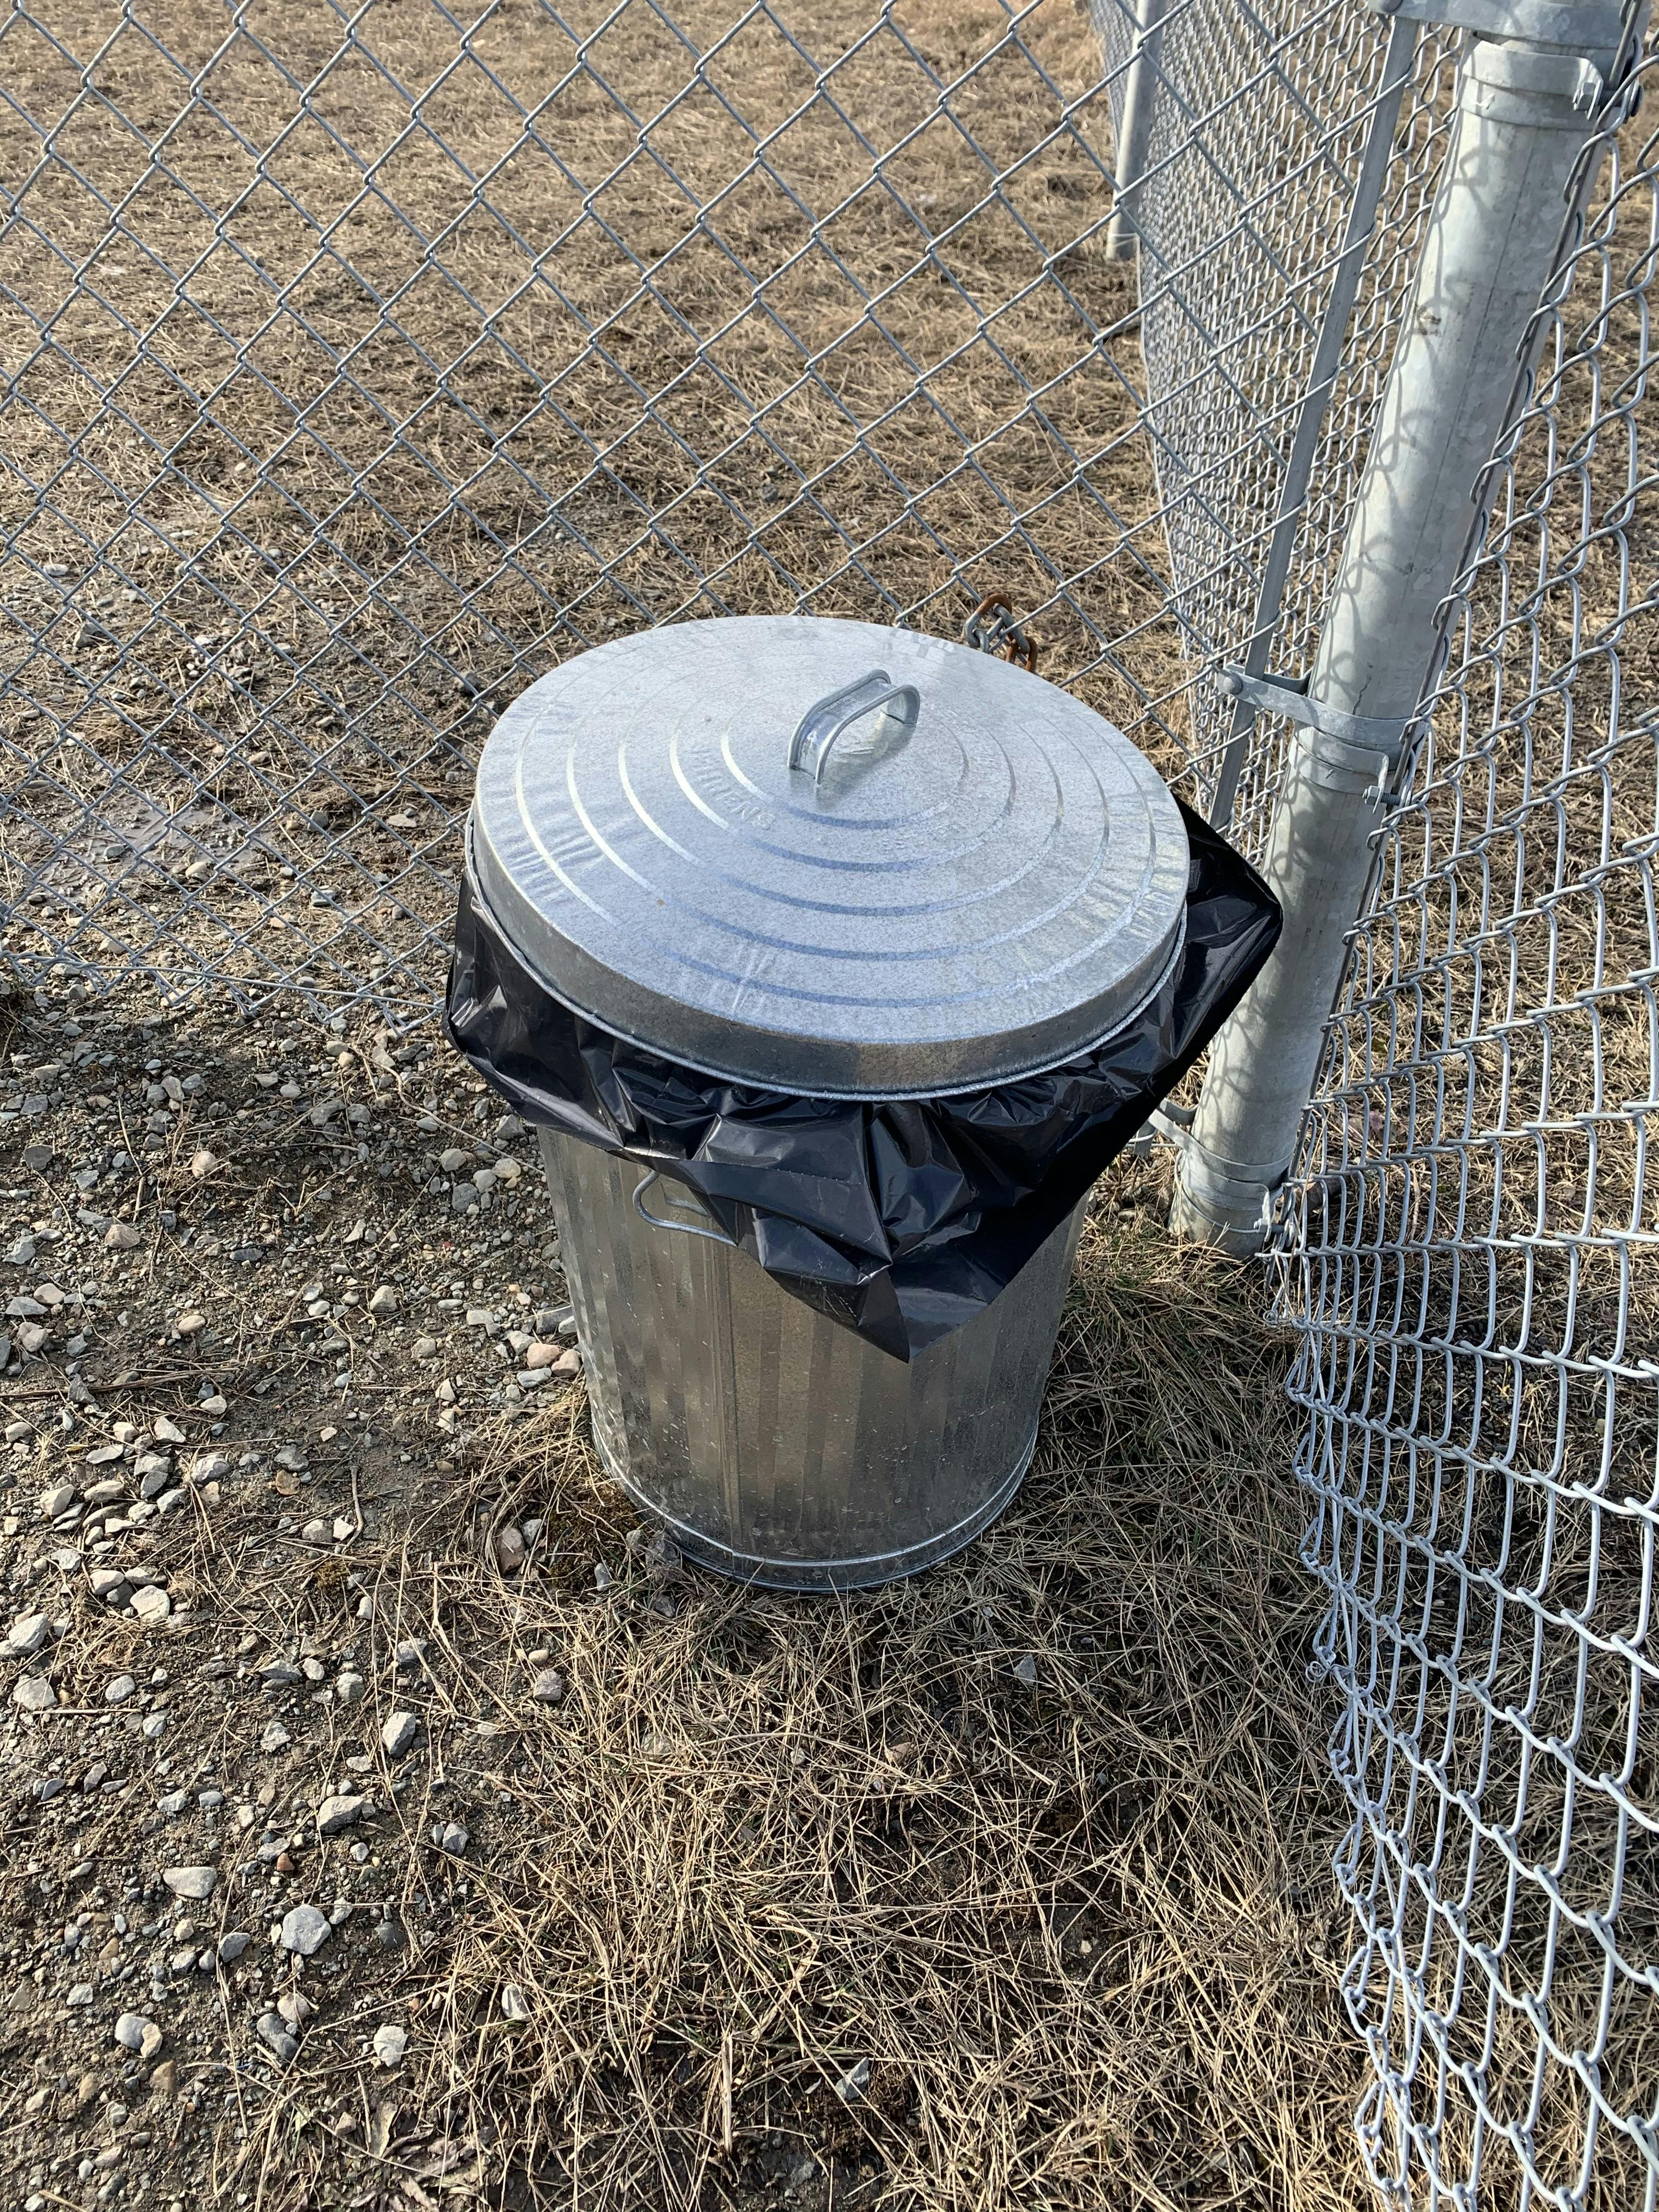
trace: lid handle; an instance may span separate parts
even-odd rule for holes
[[[877,668],[852,684],[822,698],[804,714],[792,738],[788,757],[789,769],[810,769],[815,785],[820,781],[826,759],[834,743],[852,723],[878,708],[885,708],[884,725],[892,736],[890,749],[906,742],[916,726],[920,708],[920,693],[913,684],[894,684],[886,671]]]

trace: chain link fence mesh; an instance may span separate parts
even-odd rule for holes
[[[1549,295],[1540,365],[1502,451],[1492,525],[1454,601],[1449,656],[1408,786],[1382,842],[1379,873],[1335,1018],[1285,1231],[1286,1308],[1305,1338],[1291,1390],[1309,1415],[1300,1470],[1316,1500],[1305,1557],[1332,1594],[1318,1655],[1344,1696],[1333,1754],[1355,1816],[1337,1865],[1360,1931],[1344,1991],[1375,2073],[1359,2124],[1370,2169],[1393,2201],[1414,2204],[1651,2208],[1659,2196],[1659,1744],[1651,1639],[1659,1428],[1659,1215],[1648,1143],[1659,1086],[1655,854],[1659,844],[1659,717],[1656,713],[1659,428],[1650,387],[1650,299],[1659,229],[1659,140],[1641,113],[1611,137],[1591,211]],[[1650,51],[1633,89],[1659,70]]]
[[[0,356],[6,368],[0,876],[15,966],[340,1005],[368,997],[396,1024],[430,1011],[447,944],[471,763],[499,706],[564,655],[651,622],[793,608],[956,631],[985,592],[1006,592],[1042,660],[1208,802],[1232,720],[1212,672],[1271,623],[1277,669],[1308,665],[1443,150],[1457,40],[1420,33],[1279,605],[1262,566],[1382,87],[1387,27],[1347,7],[945,6],[550,5],[174,8],[30,1],[0,23]],[[1321,1654],[1344,1697],[1334,1757],[1356,1810],[1340,1870],[1362,1931],[1346,1988],[1377,2084],[1359,2117],[1373,2173],[1399,2203],[1654,2206],[1659,2162],[1653,2045],[1659,1876],[1650,1627],[1656,1431],[1645,1121],[1656,1091],[1652,416],[1647,383],[1656,165],[1639,119],[1626,126],[1561,288],[1490,537],[1459,600],[1452,656],[1341,1002],[1283,1247],[1315,1512],[1307,1556],[1333,1594]],[[1153,129],[1131,204],[1139,268],[1113,252],[1114,150],[1135,70],[1153,76]],[[1266,834],[1283,732],[1264,716],[1252,735],[1233,819],[1247,850]]]
[[[1260,557],[1376,91],[1385,33],[1341,8],[1250,15],[1191,0],[1164,19],[1141,274],[1108,252],[1113,128],[1139,49],[1121,7],[956,9],[819,0],[807,25],[765,9],[486,7],[216,10],[198,0],[173,10],[15,8],[0,27],[0,147],[15,187],[0,212],[0,341],[10,459],[0,525],[9,618],[0,774],[15,828],[3,857],[15,962],[261,994],[293,988],[333,1006],[368,994],[399,1021],[427,1011],[441,963],[472,759],[495,710],[562,655],[641,624],[704,614],[802,609],[956,630],[987,590],[1007,592],[1054,678],[1074,684],[1206,801],[1225,725],[1209,672],[1256,622]],[[1335,400],[1294,586],[1309,607],[1342,525],[1377,368],[1433,172],[1421,131],[1398,149],[1355,351]],[[1265,736],[1238,830],[1253,849],[1265,829],[1273,749]],[[1431,113],[1437,64],[1426,60],[1414,96]]]
[[[1133,272],[1097,250],[1111,205],[1099,46],[1073,11],[821,4],[806,27],[765,9],[594,7],[586,14],[509,0],[463,17],[434,4],[360,11],[251,5],[229,20],[204,1],[171,10],[15,9],[0,29],[0,142],[15,188],[0,223],[0,324],[12,469],[3,493],[10,691],[3,744],[15,957],[264,989],[428,1008],[453,907],[459,826],[477,744],[499,705],[561,656],[639,625],[723,611],[842,612],[953,631],[994,584],[1041,636],[1045,661],[1180,764],[1187,749],[1180,623],[1164,575],[1164,525],[1144,451]]]

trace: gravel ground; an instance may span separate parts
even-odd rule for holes
[[[1341,1819],[1304,1670],[1314,1596],[1299,1571],[1282,1383],[1285,1357],[1241,1270],[1166,1245],[1157,1173],[1126,1164],[1103,1184],[1062,1337],[1034,1474],[991,1538],[921,1579],[830,1607],[686,1575],[597,1467],[534,1140],[439,1041],[203,1001],[169,1013],[136,986],[96,1000],[66,987],[0,1000],[0,1561],[9,1583],[0,1708],[0,2209],[71,2205],[763,2207],[1344,2207],[1358,2186],[1349,2120],[1359,2057],[1339,2025],[1340,1929],[1328,1858]]]
[[[481,1425],[574,1393],[561,1278],[531,1140],[431,1039],[388,1053],[304,1023],[248,1029],[144,1018],[134,1002],[13,1001],[0,1120],[5,1316],[3,1563],[9,1586],[3,1733],[3,2051],[23,2094],[8,2100],[8,2157],[31,2207],[226,2190],[251,2136],[247,2100],[270,2097],[300,2049],[339,2085],[336,2133],[385,2152],[394,2102],[374,2090],[403,2069],[453,1916],[465,1910],[481,1847],[520,1811],[495,1768],[499,1719],[469,1708],[443,1631],[411,1584],[433,1562],[410,1542],[423,1510],[459,1497],[462,1454]],[[404,2128],[398,2148],[414,2183],[465,2170],[478,2149]],[[533,1518],[495,1529],[480,1571],[522,1574],[544,1535]],[[526,1648],[517,1685],[523,1700],[556,1704],[563,1686],[548,1653]]]

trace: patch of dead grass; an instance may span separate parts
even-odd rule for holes
[[[1360,2185],[1351,2123],[1358,2054],[1338,2019],[1339,1925],[1329,1858],[1342,1818],[1304,1666],[1316,1601],[1297,1565],[1283,1382],[1288,1345],[1259,1320],[1250,1275],[1218,1259],[1170,1249],[1155,1227],[1158,1171],[1127,1165],[1104,1184],[1084,1241],[1033,1474],[1011,1511],[963,1556],[913,1581],[832,1601],[755,1592],[708,1577],[657,1586],[625,1540],[636,1516],[599,1470],[578,1397],[495,1435],[469,1486],[409,1536],[398,1599],[382,1599],[375,1634],[428,1638],[443,1695],[487,1728],[493,1778],[512,1808],[487,1816],[486,1872],[419,2017],[419,2100],[506,2203],[691,2208],[757,2204],[787,2185],[807,2205],[922,2207],[1351,2207]],[[547,1517],[541,1571],[504,1583],[468,1534],[509,1512]],[[315,2134],[282,2144],[282,2185],[325,2193],[336,2146]],[[532,1703],[531,1650],[551,1656],[569,1685],[559,1707]],[[242,2169],[284,2128],[281,2104],[265,2114]],[[522,1991],[529,2018],[506,2017],[505,1989]],[[864,2095],[837,2092],[867,2062]]]

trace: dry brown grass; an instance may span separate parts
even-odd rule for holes
[[[706,1577],[661,1589],[623,1541],[635,1516],[603,1477],[571,1405],[503,1433],[484,1453],[468,1493],[475,1532],[509,1511],[547,1516],[550,1546],[539,1576],[510,1586],[483,1565],[447,1498],[383,1580],[376,1638],[427,1638],[439,1695],[488,1730],[490,1776],[521,1809],[492,1822],[484,1875],[442,1979],[419,2006],[414,2098],[474,2185],[513,2203],[683,2208],[759,2203],[809,2156],[819,2171],[796,2185],[809,2204],[927,2209],[1254,2206],[1346,2212],[1362,2189],[1351,2124],[1358,2052],[1340,2024],[1332,1845],[1341,1819],[1304,1667],[1316,1600],[1297,1565],[1280,1340],[1262,1328],[1245,1272],[1169,1248],[1157,1228],[1155,1174],[1131,1166],[1108,1180],[1085,1240],[1032,1478],[990,1537],[920,1579],[836,1602],[754,1593]],[[270,2201],[334,2202],[343,2136],[294,2133],[291,2097],[255,2113],[238,2173],[266,2173]],[[570,1685],[560,1708],[530,1704],[531,1650],[551,1654]],[[867,2060],[868,2094],[843,2103],[836,2086]],[[529,2019],[503,2017],[506,1986],[524,1991]],[[1012,1673],[1026,1654],[1037,1662],[1034,1690]]]

